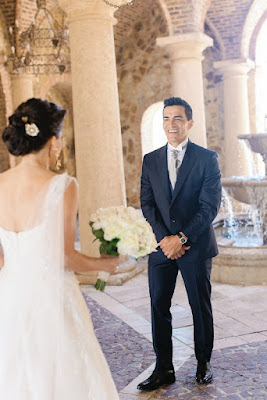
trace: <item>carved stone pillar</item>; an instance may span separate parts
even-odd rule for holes
[[[114,9],[100,0],[59,0],[59,4],[67,14],[69,21],[72,79],[75,147],[77,175],[80,186],[80,206],[79,213],[81,244],[82,252],[95,257],[98,253],[98,244],[92,244],[93,238],[88,224],[91,215],[98,208],[119,205],[125,205],[125,189],[119,107],[116,68],[114,44],[113,25],[117,22],[113,16]]]
[[[225,177],[236,176],[249,175],[251,169],[247,159],[244,144],[238,139],[238,135],[251,133],[250,132],[249,109],[247,80],[249,71],[254,64],[249,60],[238,61],[236,60],[214,62],[214,67],[219,69],[219,71],[223,74],[224,90],[224,120],[225,142]]]

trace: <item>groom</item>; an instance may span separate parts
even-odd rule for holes
[[[144,156],[141,183],[141,205],[144,216],[151,225],[156,236],[159,246],[158,251],[150,254],[148,270],[151,304],[153,343],[156,359],[156,368],[149,378],[138,385],[139,390],[155,390],[163,384],[169,384],[175,381],[174,367],[172,361],[172,329],[170,307],[179,269],[184,281],[193,317],[194,327],[194,333],[195,355],[198,362],[197,366],[196,379],[199,384],[212,382],[212,371],[210,363],[214,336],[212,311],[210,298],[211,294],[210,277],[213,257],[218,253],[215,235],[212,222],[216,216],[220,205],[221,195],[221,176],[216,153],[192,143],[189,139],[189,132],[193,125],[192,110],[189,104],[181,98],[173,97],[164,100],[163,125],[168,141],[167,145]]]

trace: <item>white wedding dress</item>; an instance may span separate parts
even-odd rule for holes
[[[95,335],[89,313],[74,274],[64,269],[63,225],[64,193],[72,179],[66,174],[54,176],[40,192],[26,230],[17,233],[0,227],[0,248],[4,254],[4,265],[0,272],[0,399],[7,400],[119,400],[118,395],[107,364]]]

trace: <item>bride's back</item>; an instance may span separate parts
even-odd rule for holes
[[[31,168],[30,167],[22,168],[19,166],[5,172],[0,175],[0,227],[9,231],[20,232],[26,230],[33,211],[35,209],[38,196],[50,180],[55,174],[49,171],[39,169],[35,167]]]

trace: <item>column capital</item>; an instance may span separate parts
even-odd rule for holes
[[[255,67],[255,63],[252,60],[248,59],[237,59],[233,60],[230,60],[218,61],[214,63],[214,68],[219,70],[224,76],[226,78],[240,76],[247,76],[248,72],[253,68]]]
[[[196,58],[200,60],[204,59],[203,58],[202,53],[207,47],[213,46],[213,39],[205,34],[201,32],[196,32],[192,33],[182,34],[170,36],[157,38],[156,42],[158,46],[166,48],[170,55],[171,59],[190,58]]]
[[[70,22],[83,20],[94,19],[109,20],[115,25],[117,21],[113,15],[117,8],[108,5],[108,4],[101,0],[58,0],[58,3],[62,10],[66,12],[70,21]],[[116,0],[116,4],[120,5],[125,0]]]

